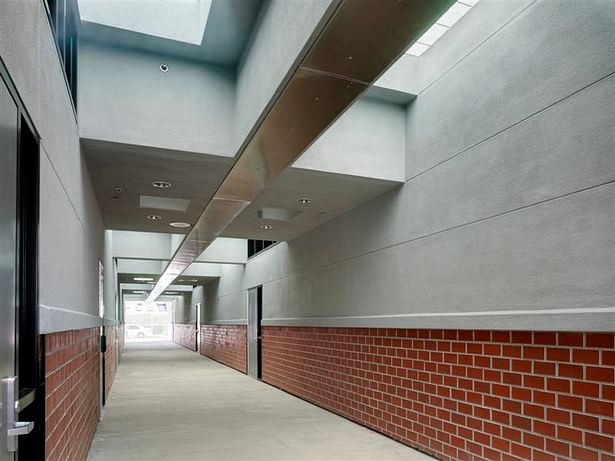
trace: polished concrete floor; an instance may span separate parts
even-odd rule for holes
[[[169,460],[175,461],[216,460],[392,460],[418,461],[432,458],[374,432],[213,361],[168,342],[127,344],[114,384],[90,450],[88,461]]]
[[[354,423],[169,342],[128,344],[91,448],[88,461],[164,460],[169,461],[217,460],[393,460],[418,461],[432,458]]]

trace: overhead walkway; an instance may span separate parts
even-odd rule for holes
[[[418,461],[432,458],[354,423],[169,342],[127,344],[119,370],[93,442],[88,461],[164,460],[169,461],[219,460],[391,460]]]

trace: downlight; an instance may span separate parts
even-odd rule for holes
[[[146,218],[150,220],[154,220],[154,221],[163,219],[162,218],[162,217],[158,215],[148,215]]]
[[[169,68],[170,67],[166,64],[162,63],[159,68],[160,68],[160,71],[164,73],[168,72]]]
[[[156,188],[163,189],[168,189],[171,187],[171,183],[167,181],[157,180],[152,182],[152,186]]]
[[[303,205],[308,205],[312,203],[313,201],[312,199],[308,198],[300,198],[296,201],[300,204]]]
[[[169,223],[169,226],[177,228],[186,228],[191,227],[191,224],[184,222],[173,222]]]
[[[261,225],[260,228],[262,230],[270,230],[274,228],[274,226],[269,224],[264,224],[266,225]]]

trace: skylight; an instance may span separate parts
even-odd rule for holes
[[[461,0],[454,3],[414,44],[408,49],[407,54],[415,56],[420,56],[441,37],[480,0]]]
[[[81,20],[144,34],[197,45],[201,44],[212,0],[78,0]]]

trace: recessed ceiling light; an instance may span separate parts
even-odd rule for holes
[[[296,201],[299,203],[303,205],[308,205],[312,203],[313,201],[312,199],[308,198],[300,198]]]
[[[157,215],[148,215],[146,218],[150,220],[161,220],[162,218],[161,216]]]
[[[133,277],[133,280],[138,281],[152,281],[155,279],[151,277]]]
[[[173,222],[168,224],[172,227],[179,228],[186,228],[191,227],[191,224],[184,222]]]
[[[269,230],[273,229],[274,226],[269,224],[264,224],[266,225],[262,225],[261,224],[260,229],[265,230]]]
[[[157,180],[152,182],[152,186],[156,188],[165,189],[167,189],[171,187],[171,183],[167,181],[166,181]]]
[[[170,67],[166,64],[162,63],[161,65],[160,63],[160,70],[164,73],[168,72],[169,68]]]

